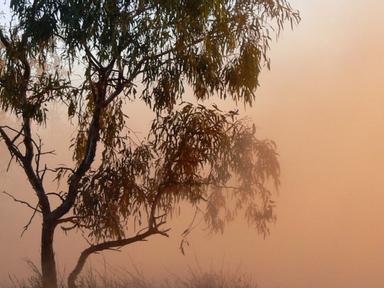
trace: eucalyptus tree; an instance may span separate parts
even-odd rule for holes
[[[38,201],[36,207],[26,203],[37,214],[42,215],[41,250],[42,283],[44,288],[58,287],[53,244],[55,229],[64,225],[63,229],[88,231],[89,245],[81,254],[68,279],[68,287],[75,287],[77,277],[89,256],[106,249],[119,248],[157,234],[167,236],[168,229],[164,227],[178,205],[184,201],[195,206],[205,204],[205,221],[215,231],[222,231],[226,222],[240,212],[262,233],[268,233],[268,224],[275,219],[270,183],[279,184],[279,166],[273,141],[257,139],[254,127],[247,121],[239,119],[236,111],[222,112],[219,107],[200,104],[213,96],[223,99],[231,98],[245,105],[253,104],[260,69],[270,64],[267,53],[272,34],[279,33],[285,23],[293,25],[299,20],[299,14],[284,0],[180,0],[137,0],[133,1],[105,0],[82,1],[78,0],[33,1],[13,0],[9,2],[12,15],[11,22],[0,29],[0,105],[2,110],[14,117],[15,126],[0,125],[0,135],[12,158],[24,171]],[[52,103],[67,106],[67,118],[75,123],[76,135],[68,145],[73,150],[73,165],[52,167],[47,165],[43,139],[38,138],[35,130],[49,121]],[[124,109],[132,101],[143,101],[153,112],[153,123],[147,136],[139,143],[130,140]],[[47,180],[53,177],[62,183],[65,191],[47,192]],[[186,90],[191,91],[198,104],[184,103]],[[233,206],[225,203],[227,193],[234,200]]]

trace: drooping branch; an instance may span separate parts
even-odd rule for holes
[[[112,241],[107,241],[99,244],[93,245],[84,250],[81,254],[74,269],[70,274],[68,278],[68,288],[76,288],[76,282],[75,284],[77,278],[84,266],[88,257],[93,254],[101,251],[114,249],[122,247],[140,241],[145,241],[149,237],[156,234],[160,235],[167,236],[167,230],[161,231],[156,228],[150,228],[145,232],[141,233],[129,238],[116,240]]]

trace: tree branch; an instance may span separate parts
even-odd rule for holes
[[[105,94],[105,87],[104,83],[96,83],[97,89],[93,95],[95,104],[91,122],[88,131],[88,136],[84,156],[80,164],[73,174],[69,177],[69,185],[67,197],[65,199],[62,204],[53,211],[52,212],[52,217],[57,220],[61,218],[64,215],[69,212],[75,202],[78,192],[78,186],[82,178],[85,174],[90,168],[94,160],[99,139],[100,127],[100,120]]]
[[[40,213],[41,213],[43,212],[36,207],[33,207],[31,204],[26,201],[21,200],[16,198],[11,194],[5,191],[2,191],[2,193],[6,195],[14,201],[24,205],[33,210],[36,212],[36,211]]]
[[[164,231],[160,231],[157,229],[149,228],[146,232],[137,235],[130,238],[104,242],[96,245],[92,245],[83,251],[80,256],[75,267],[68,277],[68,287],[71,288],[77,287],[75,283],[77,277],[81,271],[88,257],[92,254],[106,250],[117,249],[124,246],[137,242],[141,241],[145,241],[148,236],[159,234],[168,237],[167,231],[170,229]]]
[[[39,203],[42,211],[45,216],[50,215],[51,210],[49,201],[44,189],[43,184],[41,180],[38,176],[33,168],[32,162],[34,156],[33,141],[31,137],[30,119],[28,117],[24,117],[24,143],[26,151],[22,162],[24,170],[39,200]]]
[[[26,49],[20,49],[21,53],[11,53],[14,48],[0,29],[0,39],[9,53],[14,56],[16,60],[20,61],[24,69],[23,73],[20,72],[21,79],[19,84],[20,88],[16,96],[20,98],[23,110],[22,117],[22,132],[16,131],[17,134],[15,140],[21,135],[23,135],[23,141],[25,148],[25,154],[23,155],[4,131],[3,127],[0,128],[0,135],[5,141],[10,152],[18,158],[22,165],[30,183],[32,186],[38,198],[42,213],[46,216],[48,216],[50,212],[50,205],[44,190],[42,182],[34,171],[32,163],[34,155],[34,145],[36,145],[32,138],[31,127],[31,115],[28,114],[28,109],[24,109],[28,106],[27,92],[31,74],[31,68],[26,53]],[[20,43],[22,47],[24,43]]]
[[[27,231],[32,222],[32,221],[34,218],[38,210],[37,209],[37,208],[39,204],[37,204],[34,211],[27,224],[25,225],[21,234],[21,238],[23,236],[26,231]]]
[[[0,132],[1,138],[3,138],[7,147],[11,154],[12,155],[16,156],[18,160],[22,162],[24,161],[24,157],[18,148],[14,144],[14,143],[10,138],[6,132],[3,130],[4,126],[1,126],[0,128]]]

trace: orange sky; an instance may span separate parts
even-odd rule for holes
[[[123,253],[106,252],[105,257],[111,266],[130,266],[133,260],[149,277],[168,277],[170,272],[180,274],[188,272],[188,265],[196,267],[198,262],[204,269],[212,267],[248,272],[257,280],[261,288],[362,288],[384,288],[383,266],[384,258],[384,179],[382,168],[384,161],[384,85],[382,68],[384,64],[384,25],[383,21],[384,2],[379,0],[334,1],[296,0],[291,3],[302,12],[302,22],[293,32],[285,30],[271,51],[272,71],[264,71],[255,106],[245,111],[255,122],[261,135],[275,140],[278,144],[282,168],[282,185],[278,197],[277,223],[272,227],[270,236],[264,240],[239,220],[229,226],[224,235],[210,236],[203,231],[197,231],[190,239],[192,245],[183,257],[178,249],[179,236],[189,217],[177,220],[170,239],[155,238],[150,241],[125,248]],[[0,198],[0,285],[10,272],[24,276],[27,270],[22,259],[29,258],[38,263],[38,236],[39,224],[36,220],[31,230],[23,238],[19,236],[30,212],[5,198]],[[23,198],[24,193],[29,193],[22,174],[15,169],[6,175],[4,146],[0,146],[0,191],[6,190]],[[56,244],[60,271],[71,269],[75,254],[71,250],[79,251],[85,244],[80,240],[76,241],[60,236]],[[49,127],[40,134],[50,136],[52,146],[61,142],[57,127]],[[132,125],[138,129],[143,121],[140,112],[130,111]],[[93,266],[103,261],[100,256],[92,259]]]

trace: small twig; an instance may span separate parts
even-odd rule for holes
[[[158,230],[156,232],[161,235],[166,237],[170,237],[169,236],[168,232],[172,229],[170,228],[163,230],[162,231]]]
[[[41,172],[43,173],[41,174],[40,177],[41,182],[43,182],[45,175],[48,169],[47,165],[45,163],[45,166],[43,170],[41,171],[38,171],[38,174]]]
[[[14,154],[11,154],[11,157],[9,161],[7,166],[6,171],[9,172],[10,167],[12,163],[13,157],[14,159]]]
[[[41,152],[40,155],[45,155],[49,154],[52,155],[56,155],[56,150],[49,150],[51,151]]]
[[[22,134],[23,128],[23,126],[21,129],[12,140],[12,143],[16,143],[15,142],[23,133]]]
[[[3,125],[1,126],[0,127],[0,128],[5,129],[11,130],[12,131],[16,133],[17,133],[17,136],[20,132],[20,131],[13,128],[7,125]],[[13,142],[15,140],[14,138]],[[22,132],[22,129],[21,130]]]
[[[50,195],[55,196],[59,198],[64,202],[64,200],[65,200],[63,196],[58,193],[52,192],[46,194],[48,197]]]
[[[66,167],[62,166],[64,167],[58,167],[53,169],[51,168],[45,168],[42,170],[40,170],[40,172],[44,171],[53,172],[51,173],[56,173],[61,170],[73,172],[71,173],[74,173],[74,170],[71,168]]]
[[[35,216],[37,211],[39,210],[37,209],[39,204],[37,204],[33,213],[28,222],[24,227],[20,237],[23,237],[24,233],[27,231],[33,220]]]

